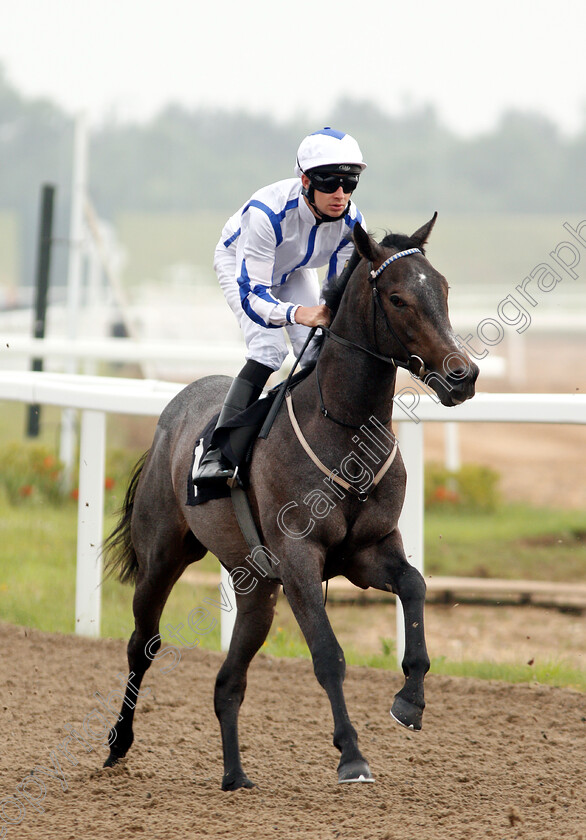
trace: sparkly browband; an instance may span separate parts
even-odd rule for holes
[[[412,248],[397,253],[393,255],[383,262],[380,267],[376,271],[371,269],[370,275],[373,280],[377,278],[392,262],[403,257],[418,253],[422,253],[420,249],[416,248]]]

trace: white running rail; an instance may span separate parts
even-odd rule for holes
[[[100,636],[100,585],[102,573],[100,551],[103,529],[103,502],[106,413],[157,416],[184,385],[158,381],[18,371],[0,371],[0,400],[59,406],[81,410],[76,590],[76,632],[83,635]],[[422,395],[416,404],[404,406],[396,402],[394,416],[408,477],[405,502],[400,523],[406,553],[413,565],[423,572],[423,427],[426,422],[470,422],[586,424],[586,394],[480,394],[456,408],[447,408],[437,404],[431,397]],[[222,614],[222,620],[228,623],[222,629],[223,648],[228,643],[235,614],[233,610]],[[400,660],[403,647],[403,627],[401,611],[397,609],[397,649]]]

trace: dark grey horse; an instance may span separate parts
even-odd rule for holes
[[[357,225],[354,230],[355,254],[327,297],[334,316],[313,372],[292,390],[293,411],[309,450],[326,467],[327,477],[301,446],[285,406],[279,411],[269,436],[256,442],[249,474],[248,497],[263,545],[268,548],[280,581],[259,574],[242,577],[248,551],[228,497],[193,507],[186,506],[186,488],[195,440],[220,407],[231,380],[225,377],[209,377],[192,383],[172,400],[160,417],[151,449],[131,479],[121,520],[106,544],[109,566],[122,581],[135,581],[134,607],[135,627],[128,645],[129,670],[135,675],[110,738],[109,767],[125,755],[133,742],[134,701],[142,679],[160,643],[159,620],[170,591],[186,567],[211,551],[228,571],[239,569],[236,591],[237,616],[229,651],[216,680],[215,709],[221,728],[224,758],[223,790],[252,786],[241,764],[238,740],[238,714],[245,692],[248,666],[269,632],[281,583],[311,652],[316,677],[329,696],[334,720],[334,743],[340,752],[338,781],[373,781],[349,717],[343,693],[345,661],[324,607],[322,582],[340,574],[357,586],[395,592],[403,605],[405,624],[404,684],[394,699],[391,714],[401,725],[420,730],[424,704],[423,680],[429,666],[423,623],[425,581],[406,559],[397,523],[403,503],[406,477],[401,455],[394,448],[391,421],[397,364],[428,382],[445,405],[456,405],[473,396],[478,369],[454,340],[448,316],[446,281],[425,258],[423,250],[436,216],[410,237],[390,234],[379,244]]]

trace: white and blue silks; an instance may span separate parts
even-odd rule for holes
[[[340,273],[353,250],[351,232],[356,222],[363,224],[363,217],[352,202],[347,213],[340,221],[318,223],[303,197],[301,179],[294,178],[281,181],[260,189],[225,225],[215,251],[214,267],[224,294],[242,329],[247,347],[246,357],[278,370],[286,357],[288,350],[281,326],[287,330],[295,353],[299,352],[308,334],[308,328],[294,323],[293,316],[298,306],[316,306],[320,300],[320,286],[316,268],[327,266],[324,284],[332,277]]]

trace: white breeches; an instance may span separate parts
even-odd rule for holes
[[[239,287],[235,275],[234,255],[222,246],[215,251],[214,266],[222,291],[236,318],[243,333],[247,349],[246,358],[262,363],[276,371],[280,369],[288,353],[288,349],[284,329],[288,334],[295,356],[300,352],[310,329],[302,325],[288,325],[276,328],[268,328],[254,322],[244,311],[241,304]],[[301,268],[292,273],[282,286],[272,287],[270,291],[275,298],[304,306],[315,306],[319,303],[320,285],[316,269]],[[302,364],[306,365],[313,357],[313,341],[304,354]]]

